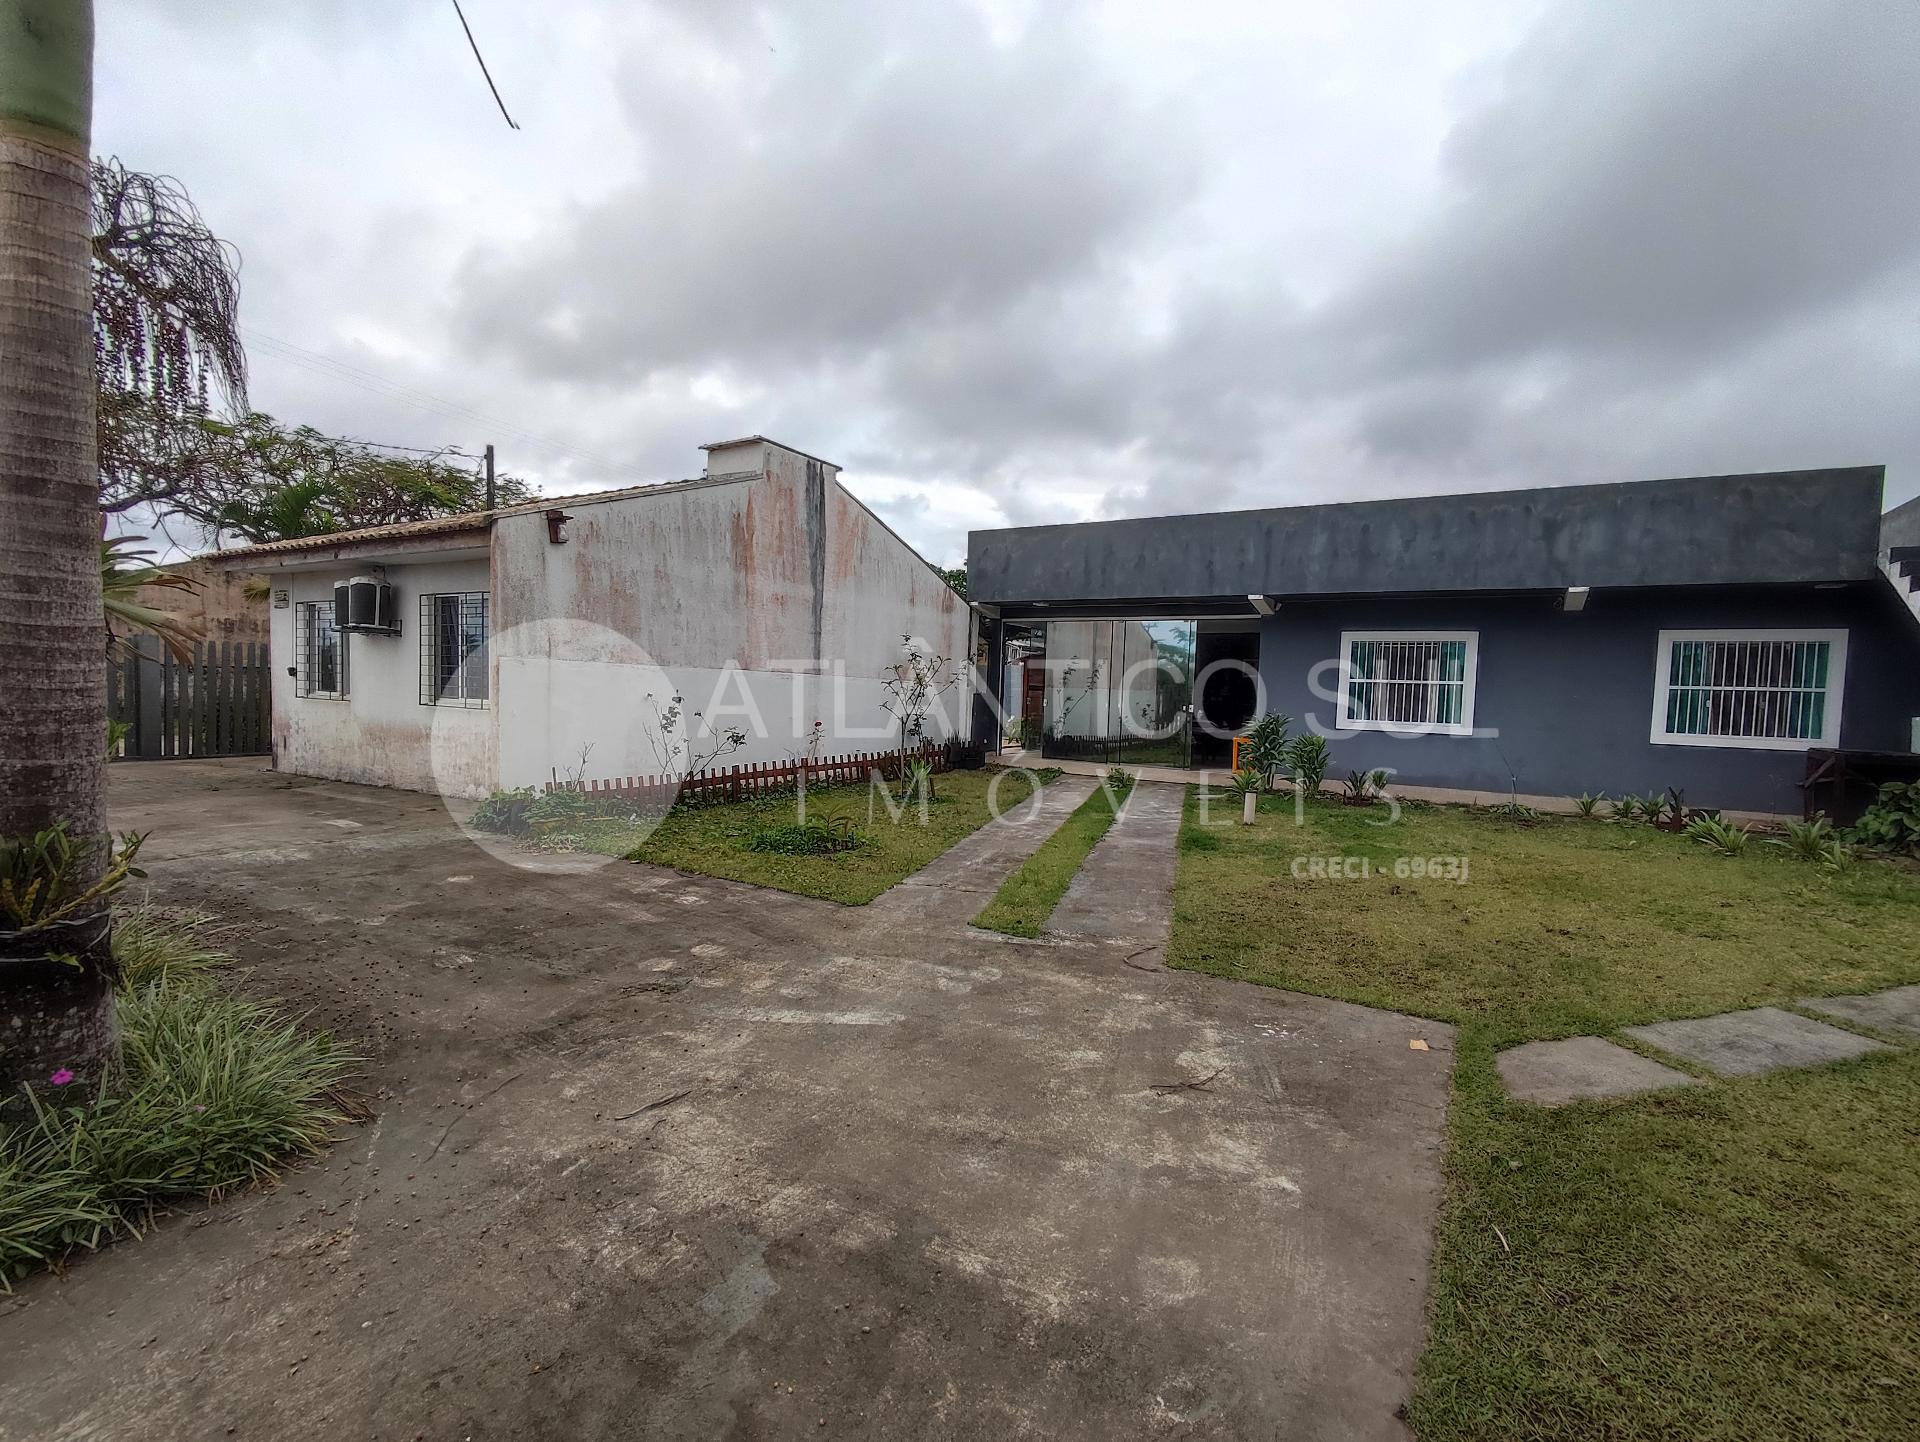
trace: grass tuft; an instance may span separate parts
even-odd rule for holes
[[[1096,843],[1107,833],[1134,785],[1130,776],[1117,779],[1110,773],[1107,782],[1091,793],[1046,841],[1002,883],[989,905],[971,921],[973,926],[1016,936],[1034,938],[1040,936],[1048,918]]]
[[[0,1290],[38,1266],[54,1263],[74,1248],[96,1248],[119,1234],[140,1232],[156,1212],[174,1203],[211,1198],[267,1179],[291,1157],[319,1152],[346,1118],[333,1095],[357,1059],[326,1036],[303,1032],[269,1004],[246,1000],[219,989],[207,973],[228,958],[198,940],[209,917],[136,908],[114,940],[124,972],[116,1005],[122,1052],[94,1095],[69,1101],[58,1089],[38,1089],[0,1125]]]
[[[170,909],[144,903],[116,913],[111,938],[113,957],[119,972],[118,983],[124,989],[136,988],[161,978],[203,973],[230,959],[205,941],[202,934],[216,922],[208,913]]]

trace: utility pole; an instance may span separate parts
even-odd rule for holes
[[[490,443],[485,446],[484,454],[485,462],[485,486],[486,508],[491,511],[496,505],[495,456],[495,447]]]

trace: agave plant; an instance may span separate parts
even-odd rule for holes
[[[1611,801],[1611,817],[1618,820],[1629,821],[1633,820],[1639,815],[1641,804],[1639,798],[1629,793]]]
[[[1244,766],[1232,773],[1228,783],[1230,791],[1242,799],[1242,824],[1254,825],[1258,794],[1269,784],[1267,774],[1251,766]]]
[[[1784,823],[1785,837],[1771,838],[1767,844],[1785,850],[1803,860],[1836,869],[1852,859],[1850,850],[1839,838],[1834,827],[1822,811],[1809,821]]]
[[[1694,817],[1685,827],[1685,834],[1723,856],[1737,857],[1745,854],[1750,838],[1748,827],[1734,825],[1714,816],[1703,814]]]
[[[1573,802],[1579,816],[1590,819],[1596,816],[1598,806],[1608,801],[1604,793],[1584,793]]]

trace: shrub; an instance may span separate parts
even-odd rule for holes
[[[1573,802],[1577,812],[1580,817],[1591,819],[1596,815],[1598,807],[1607,800],[1604,793],[1584,793]]]
[[[1314,734],[1306,734],[1294,739],[1286,748],[1286,764],[1291,772],[1296,788],[1309,796],[1317,793],[1325,777],[1330,764],[1330,750],[1324,737]]]
[[[595,818],[598,812],[586,793],[566,788],[561,788],[543,793],[531,801],[525,812],[525,831],[535,835],[547,835]]]
[[[1715,816],[1703,813],[1696,816],[1686,824],[1684,833],[1722,856],[1735,857],[1745,854],[1750,838],[1747,827],[1733,825]]]
[[[856,849],[865,840],[855,829],[850,817],[812,818],[804,822],[770,822],[755,826],[748,835],[748,850],[785,855],[815,855],[832,854]]]
[[[324,1035],[302,1033],[270,1005],[246,1000],[217,989],[206,972],[228,958],[198,940],[207,917],[142,909],[129,914],[115,934],[115,949],[139,981],[122,980],[116,1006],[123,1053],[92,1094],[69,1101],[57,1088],[27,1093],[27,1109],[0,1128],[0,1286],[79,1247],[95,1248],[120,1232],[137,1232],[155,1212],[179,1200],[209,1198],[268,1178],[289,1156],[322,1150],[346,1118],[333,1094],[357,1059]]]
[[[490,792],[473,814],[472,823],[477,829],[493,833],[516,836],[525,834],[529,824],[529,812],[536,803],[536,793],[530,786]]]
[[[1879,787],[1875,801],[1850,831],[1848,838],[1856,844],[1877,850],[1920,857],[1920,782],[1887,782]]]
[[[1638,816],[1640,809],[1640,799],[1632,794],[1628,794],[1616,799],[1611,803],[1611,818],[1630,822]]]
[[[1104,779],[1104,786],[1117,797],[1123,796],[1131,790],[1135,780],[1134,775],[1121,766],[1109,767]]]
[[[1291,720],[1284,712],[1269,712],[1252,726],[1241,749],[1242,766],[1269,778],[1285,764]]]
[[[1388,772],[1383,767],[1367,771],[1352,770],[1343,783],[1345,790],[1344,800],[1351,805],[1369,805],[1385,787]]]

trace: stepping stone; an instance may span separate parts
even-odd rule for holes
[[[1920,985],[1907,985],[1868,995],[1806,998],[1800,1002],[1801,1007],[1886,1032],[1920,1038]]]
[[[1664,1022],[1624,1029],[1625,1035],[1699,1064],[1721,1076],[1759,1075],[1781,1068],[1813,1065],[1851,1058],[1886,1049],[1881,1043],[1772,1007],[1761,1007],[1697,1019]]]
[[[1634,1095],[1666,1088],[1699,1084],[1697,1079],[1598,1037],[1577,1037],[1571,1039],[1525,1043],[1497,1054],[1495,1064],[1509,1093],[1519,1099],[1551,1107],[1588,1099]]]

